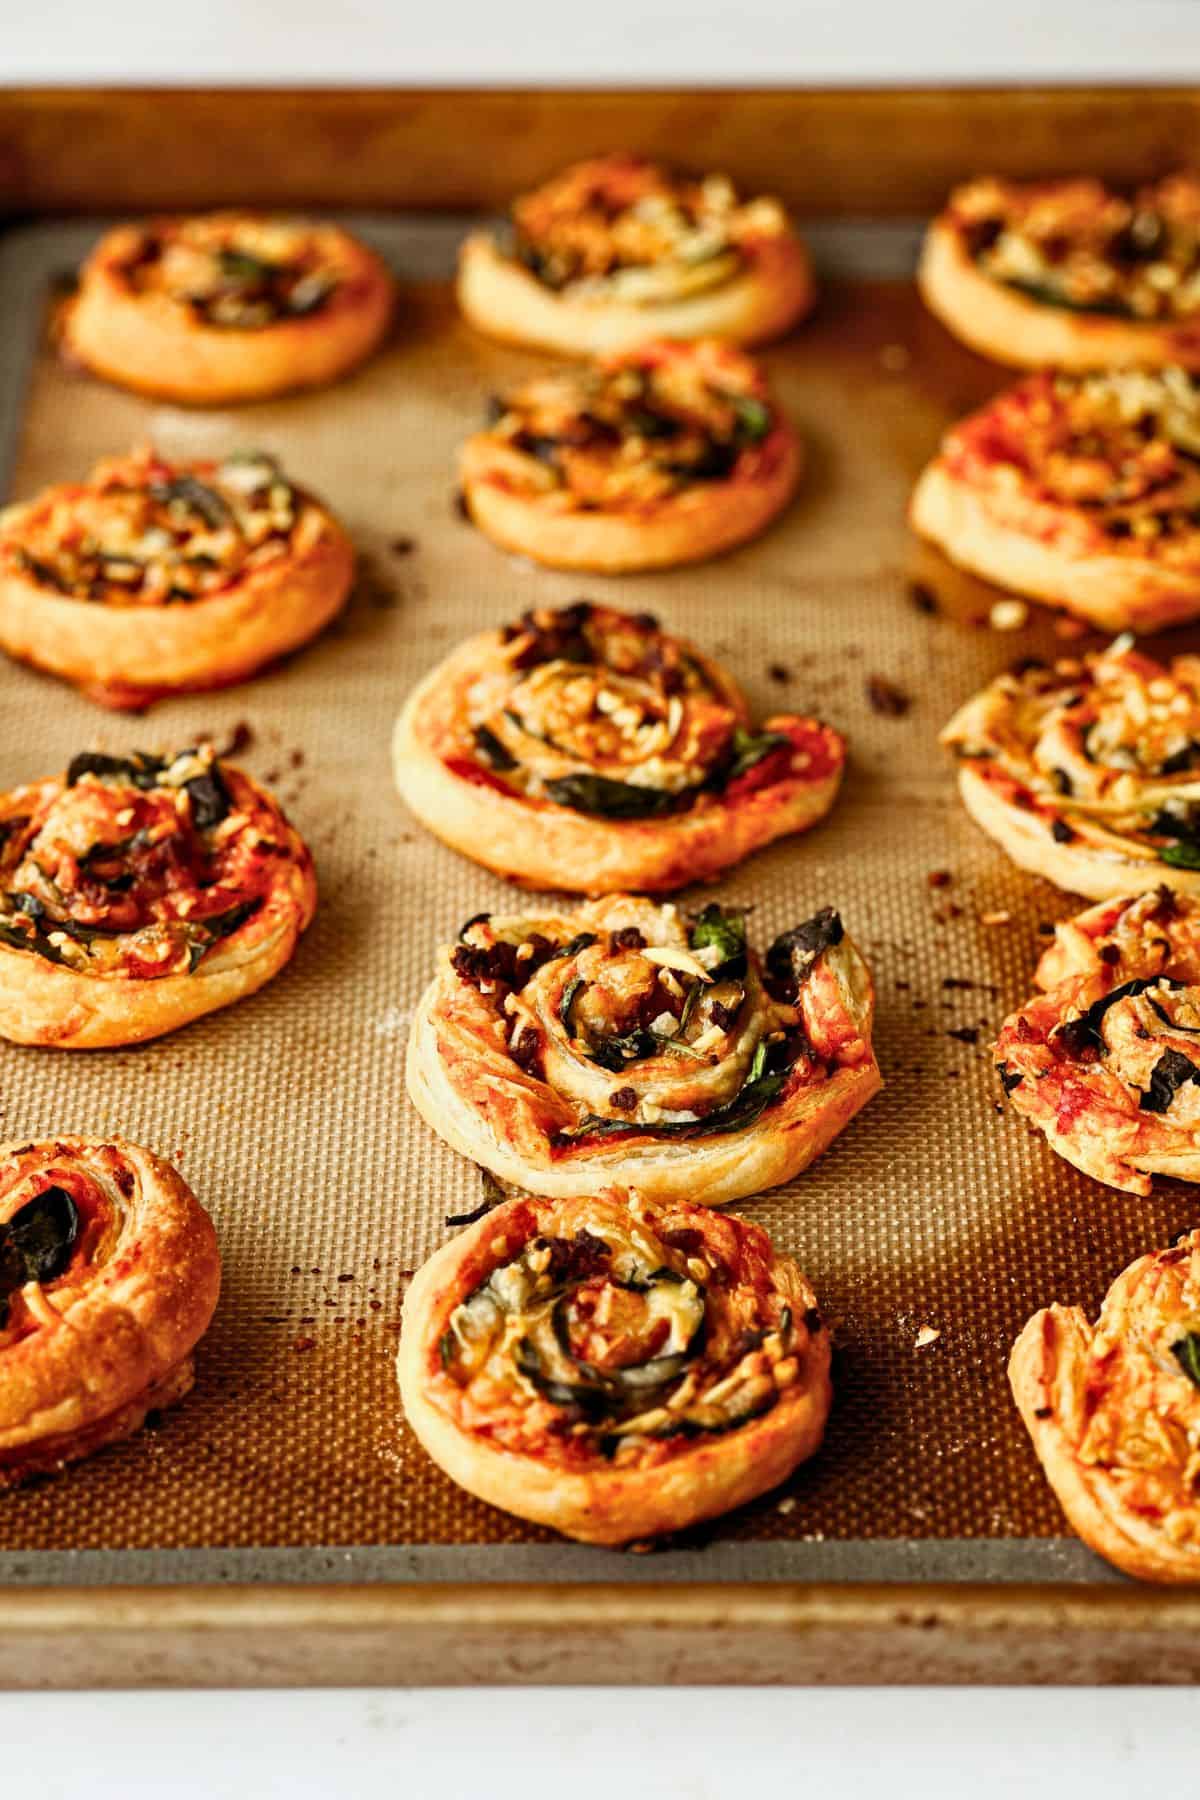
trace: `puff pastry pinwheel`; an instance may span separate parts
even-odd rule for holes
[[[1125,637],[1100,654],[1047,667],[1033,662],[999,678],[959,710],[942,735],[959,760],[959,787],[968,811],[1017,864],[1087,898],[1100,899],[1156,887],[1165,879],[1180,889],[1200,889],[1200,657],[1180,656],[1165,667],[1145,656]]]
[[[742,353],[712,339],[692,344],[658,342],[574,371],[536,378],[494,400],[488,427],[467,440],[460,457],[461,492],[472,520],[499,546],[555,568],[615,573],[672,567],[710,558],[760,533],[794,494],[801,468],[800,439],[773,402],[758,367]]]
[[[927,233],[918,282],[927,304],[957,336],[973,348],[1001,363],[1072,370],[1181,364],[1200,368],[1200,176],[1179,172],[1126,196],[1086,178],[1021,183],[982,177],[957,188]]]
[[[76,756],[65,773],[0,795],[0,1036],[18,1042],[66,1048],[101,1048],[154,1038],[258,989],[286,964],[315,909],[316,887],[311,856],[273,798],[244,772],[218,760],[208,746],[163,757],[138,752],[127,758],[88,752]]]
[[[513,1200],[443,1246],[418,1272],[406,1296],[398,1368],[407,1419],[431,1457],[463,1488],[496,1506],[584,1541],[615,1545],[675,1530],[728,1511],[777,1485],[819,1445],[830,1402],[830,1345],[812,1291],[793,1263],[777,1257],[761,1227],[678,1201],[654,1206],[638,1195],[612,1190],[567,1200]]]
[[[367,358],[388,329],[393,303],[393,279],[375,253],[339,227],[300,219],[231,211],[192,216],[160,217],[115,228],[102,237],[83,266],[78,292],[63,314],[63,344],[78,361],[116,384],[179,403],[209,406],[265,398],[285,391],[329,384]]]
[[[1009,1371],[1013,1392],[1037,1454],[1071,1525],[1089,1547],[1131,1576],[1160,1583],[1200,1582],[1200,1508],[1195,1479],[1200,1462],[1200,1232],[1191,1232],[1168,1248],[1138,1258],[1112,1283],[1094,1327],[1078,1307],[1053,1304],[1031,1318],[1012,1350]]]
[[[953,428],[916,486],[910,510],[911,524],[956,563],[998,584],[1062,608],[1104,630],[1158,630],[1200,614],[1200,387],[1177,367],[1158,372],[1123,371],[1087,377],[1044,373],[1029,378]]]
[[[882,1085],[871,1045],[874,995],[869,971],[829,907],[776,939],[762,960],[747,946],[744,917],[710,902],[689,922],[673,907],[626,895],[586,903],[575,915],[478,916],[441,955],[438,972],[414,1014],[407,1061],[409,1095],[429,1124],[454,1147],[502,1179],[555,1198],[587,1194],[607,1182],[634,1185],[652,1202],[688,1199],[717,1206],[790,1180],[822,1152]]]
[[[1079,1168],[1111,1186],[1148,1195],[1154,1173],[1200,1181],[1200,899],[1163,887],[1153,892],[1104,902],[1057,927],[1055,940],[1039,964],[1035,980],[1044,991],[1004,1022],[993,1049],[1010,1102],[1044,1132],[1053,1147]]]
[[[221,1283],[216,1236],[208,1216],[174,1168],[148,1151],[126,1141],[66,1137],[0,1146],[0,1487],[53,1470],[137,1431],[148,1415],[184,1397],[194,1382],[193,1351],[213,1315]]]
[[[0,513],[0,649],[75,683],[104,705],[137,709],[167,694],[238,682],[315,636],[343,606],[351,589],[355,556],[347,534],[326,509],[291,483],[273,457],[261,452],[238,453],[221,462],[174,462],[146,447],[100,462],[85,482],[57,485]]]
[[[693,179],[631,154],[613,154],[577,163],[514,203],[509,242],[486,232],[469,237],[459,258],[458,297],[464,315],[480,330],[496,338],[570,354],[597,354],[629,349],[656,337],[721,337],[737,343],[759,343],[780,336],[811,308],[816,294],[808,255],[777,199],[742,199],[722,174]]]
[[[595,893],[618,890],[664,891],[713,876],[767,843],[815,824],[832,806],[841,778],[846,750],[839,733],[813,719],[782,714],[754,730],[744,698],[729,675],[693,647],[664,633],[653,617],[580,602],[566,608],[531,610],[515,624],[466,641],[413,691],[396,725],[392,755],[398,788],[422,823],[456,850],[527,885]]]

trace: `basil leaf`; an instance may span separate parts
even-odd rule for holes
[[[214,944],[236,932],[262,905],[261,897],[236,905],[225,912],[197,922],[197,927],[208,934],[205,939],[192,941],[188,947],[189,966],[188,973],[193,973]]]
[[[260,284],[268,282],[279,272],[276,265],[243,249],[226,246],[219,249],[216,257],[222,276],[227,280],[238,285]]]
[[[143,752],[135,752],[130,758],[121,758],[101,753],[83,752],[75,756],[68,766],[66,781],[69,788],[77,785],[84,775],[93,774],[100,778],[122,778],[144,792],[154,788],[167,766],[165,759]]]
[[[0,1323],[6,1322],[10,1296],[29,1281],[49,1282],[64,1271],[81,1228],[79,1213],[70,1195],[60,1186],[51,1186],[34,1197],[0,1228]]]
[[[626,783],[587,773],[576,773],[549,781],[545,785],[545,796],[555,803],[589,815],[624,820],[656,817],[676,811],[688,803],[690,795],[672,793]]]
[[[772,413],[770,407],[758,398],[748,395],[734,395],[728,397],[737,421],[737,436],[741,442],[759,443],[769,435],[772,425]]]
[[[1055,1041],[1072,1056],[1077,1057],[1090,1050],[1104,1051],[1101,1027],[1105,1014],[1113,1005],[1126,998],[1136,997],[1162,983],[1169,987],[1173,984],[1169,978],[1157,975],[1131,980],[1112,989],[1076,1018],[1065,1021],[1055,1029]]]
[[[791,741],[786,734],[777,732],[752,734],[739,725],[734,731],[731,742],[732,760],[725,774],[725,783],[730,782],[747,772],[775,750],[788,745]]]
[[[193,823],[198,830],[209,829],[222,821],[228,814],[231,799],[215,763],[208,771],[187,781],[183,786],[192,801]]]
[[[162,504],[179,503],[198,515],[211,529],[219,529],[232,522],[232,515],[225,501],[217,491],[190,475],[182,475],[169,482],[155,485],[150,490],[151,498]]]
[[[1166,1112],[1179,1089],[1188,1083],[1200,1082],[1200,1068],[1183,1053],[1173,1049],[1166,1049],[1152,1071],[1149,1089],[1141,1094],[1138,1107],[1145,1112],[1161,1114]]]
[[[722,960],[710,970],[713,980],[743,977],[747,971],[746,932],[744,917],[735,913],[726,913],[716,902],[709,902],[701,912],[689,932],[689,941],[693,950],[716,947]]]
[[[778,937],[767,950],[766,963],[768,977],[781,994],[793,998],[822,953],[841,942],[845,931],[836,909],[824,908],[810,919]]]
[[[1091,302],[1076,301],[1055,288],[1033,279],[1005,278],[1004,284],[1017,290],[1040,304],[1074,312],[1126,319],[1130,317],[1129,308],[1119,302],[1099,299]]]
[[[576,976],[569,981],[563,991],[559,1007],[559,1019],[569,1038],[573,1034],[571,1019],[571,1011],[577,995],[587,985],[584,978]]]
[[[1182,1371],[1195,1386],[1200,1388],[1200,1333],[1188,1332],[1185,1336],[1169,1346]]]
[[[1186,869],[1200,869],[1200,843],[1181,842],[1167,846],[1159,850],[1159,860],[1171,867]]]
[[[477,752],[488,767],[497,772],[507,772],[517,767],[517,760],[497,737],[485,726],[474,727],[473,735]]]
[[[724,1107],[694,1121],[668,1121],[650,1125],[632,1121],[588,1116],[572,1131],[559,1134],[559,1141],[568,1144],[579,1137],[593,1135],[685,1138],[725,1134],[744,1129],[755,1122],[766,1108],[779,1097],[787,1081],[790,1070],[775,1074],[760,1074],[756,1079],[747,1081],[734,1099]]]

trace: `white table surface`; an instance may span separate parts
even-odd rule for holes
[[[0,82],[280,81],[473,84],[602,83],[775,83],[968,82],[1031,79],[1194,80],[1200,71],[1200,12],[1194,0],[899,0],[599,0],[449,0],[441,6],[389,0],[202,0],[172,5],[153,0],[4,0]]]
[[[1055,1792],[1066,1800],[1127,1800],[1156,1781],[1184,1797],[1192,1792],[1200,1730],[1200,1703],[1192,1690],[806,1690],[772,1689],[447,1690],[10,1696],[0,1699],[0,1729],[9,1779],[36,1771],[38,1800],[195,1800],[213,1795],[360,1800],[697,1800],[970,1800],[1038,1800]]]
[[[998,1794],[1130,1796],[1132,1780],[1168,1782],[1196,1768],[1200,1705],[1189,1690],[641,1690],[458,1691],[0,1696],[0,1736],[9,1772],[36,1771],[39,1795],[187,1799],[219,1793],[425,1800],[425,1796],[581,1800],[652,1794],[687,1800],[796,1793],[985,1800]],[[181,7],[156,0],[5,0],[0,84],[230,82],[427,84],[996,82],[1006,80],[1195,81],[1200,75],[1199,0],[985,0],[605,0],[593,9],[568,0],[466,0],[436,7],[368,0],[197,0]]]

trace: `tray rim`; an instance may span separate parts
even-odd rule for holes
[[[40,1584],[39,1563],[79,1553],[17,1552],[0,1554],[0,1589],[15,1629],[0,1652],[0,1683],[3,1687],[162,1685],[517,1682],[835,1682],[1016,1680],[1177,1682],[1200,1679],[1200,1595],[1139,1589],[1115,1576],[1071,1539],[1006,1540],[1002,1543],[1080,1552],[1066,1580],[797,1580],[788,1573],[762,1579],[663,1579],[651,1569],[638,1580],[472,1581],[421,1578],[167,1581]],[[39,236],[38,222],[26,221],[0,240],[0,259]],[[0,413],[20,418],[28,358],[20,358],[20,376],[0,402]],[[49,264],[29,255],[18,274],[28,296],[44,282]],[[559,1648],[558,1666],[545,1666],[548,1636]],[[0,442],[0,480],[12,435],[4,429]],[[5,1580],[17,1562],[24,1567],[18,1584]],[[310,1554],[336,1558],[333,1547]]]

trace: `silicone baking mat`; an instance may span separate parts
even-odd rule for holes
[[[47,338],[55,278],[73,267],[98,227],[33,225],[0,246],[4,405],[13,498],[84,472],[96,457],[149,437],[176,456],[265,447],[342,515],[362,554],[361,580],[344,620],[288,664],[234,691],[164,703],[142,718],[108,716],[51,678],[0,663],[0,787],[60,768],[75,751],[239,741],[244,765],[278,791],[318,861],[320,910],[291,967],[260,995],[142,1049],[77,1055],[0,1045],[0,1128],[6,1136],[120,1132],[174,1159],[216,1219],[225,1287],[191,1397],[153,1429],[55,1479],[0,1497],[0,1579],[36,1581],[246,1577],[731,1578],[758,1576],[1096,1579],[1102,1566],[1067,1538],[1010,1402],[1004,1368],[1010,1341],[1033,1309],[1055,1298],[1094,1306],[1124,1263],[1196,1221],[1189,1190],[1167,1185],[1149,1202],[1107,1190],[1072,1170],[1000,1106],[986,1044],[1003,1015],[1027,995],[1045,923],[1072,910],[1068,899],[1014,869],[963,817],[935,734],[956,703],[1017,655],[1077,653],[1036,608],[1018,631],[988,624],[994,593],[915,549],[904,524],[907,491],[946,422],[1002,384],[1004,373],[966,354],[923,310],[908,278],[914,234],[894,228],[823,233],[818,246],[826,277],[818,315],[764,360],[809,449],[804,489],[783,520],[754,546],[694,571],[606,581],[547,573],[496,551],[454,508],[454,453],[490,394],[537,365],[538,358],[489,345],[457,321],[447,280],[457,225],[374,220],[364,226],[401,275],[404,296],[392,342],[366,369],[331,391],[233,410],[190,413],[131,396],[62,366]],[[389,777],[389,729],[407,689],[463,635],[581,594],[649,610],[726,661],[761,712],[813,709],[848,733],[852,758],[840,804],[819,830],[761,853],[713,891],[752,908],[757,941],[833,903],[875,970],[883,1092],[802,1179],[743,1206],[810,1275],[836,1334],[836,1401],[824,1449],[779,1492],[653,1556],[637,1558],[569,1547],[460,1493],[426,1458],[401,1421],[392,1369],[405,1279],[481,1196],[479,1172],[431,1135],[405,1099],[402,1066],[409,1016],[440,944],[479,909],[514,907],[514,890],[431,840],[404,811]]]

